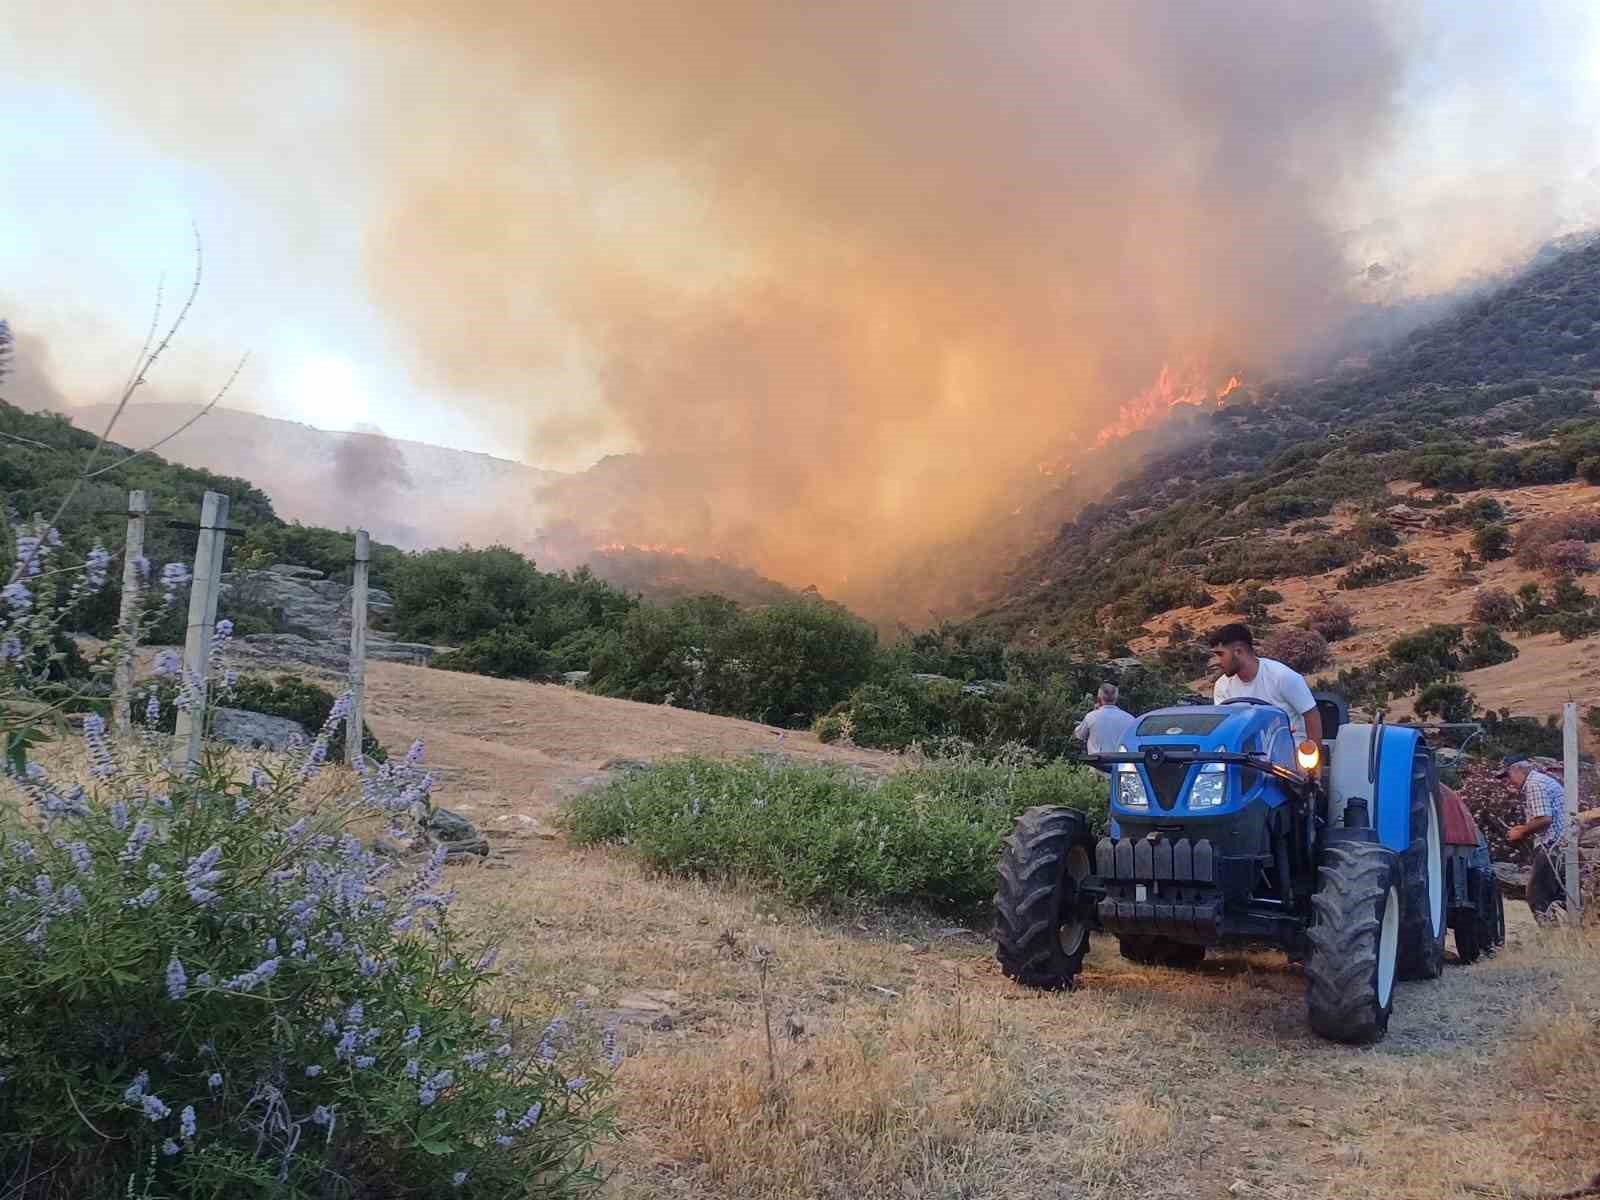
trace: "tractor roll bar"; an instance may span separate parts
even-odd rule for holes
[[[1311,779],[1269,760],[1241,752],[1170,750],[1160,747],[1152,747],[1140,753],[1106,753],[1086,755],[1080,760],[1090,765],[1101,766],[1128,763],[1143,764],[1154,767],[1167,763],[1189,764],[1214,762],[1237,766],[1267,774],[1302,792],[1310,788]]]

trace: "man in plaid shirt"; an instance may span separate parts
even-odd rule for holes
[[[1508,839],[1514,843],[1532,837],[1532,873],[1527,890],[1527,900],[1536,919],[1544,923],[1559,916],[1551,910],[1557,905],[1565,912],[1565,893],[1555,861],[1566,832],[1565,796],[1562,784],[1550,775],[1536,768],[1530,759],[1512,754],[1504,760],[1500,774],[1511,790],[1521,792],[1524,808],[1524,822],[1508,830]]]

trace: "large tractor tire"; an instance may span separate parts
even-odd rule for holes
[[[1426,760],[1420,754],[1412,761],[1410,806],[1410,843],[1401,857],[1402,881],[1401,929],[1398,973],[1402,980],[1436,979],[1443,971],[1445,936],[1448,920],[1444,869],[1443,822],[1438,795],[1430,785]]]
[[[1464,965],[1469,965],[1486,955],[1492,955],[1503,941],[1503,907],[1498,887],[1491,873],[1474,870],[1471,875],[1470,887],[1473,903],[1472,911],[1461,913],[1454,930],[1458,959]]]
[[[1305,965],[1309,1022],[1314,1033],[1342,1043],[1363,1044],[1380,1040],[1387,1030],[1392,1009],[1399,946],[1402,879],[1398,855],[1375,842],[1348,841],[1331,844],[1323,853],[1317,891],[1312,898],[1314,918],[1309,930],[1310,952]]]
[[[1141,965],[1186,968],[1198,967],[1204,960],[1207,949],[1202,945],[1186,943],[1158,935],[1134,935],[1119,937],[1119,947],[1121,955],[1124,959]]]
[[[1093,842],[1086,817],[1076,810],[1053,806],[1030,807],[1018,820],[1004,848],[999,868],[999,886],[995,897],[997,958],[1005,976],[1027,986],[1048,989],[1071,988],[1089,947],[1089,924],[1079,904],[1078,883],[1093,873]]]

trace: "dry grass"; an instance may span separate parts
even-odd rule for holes
[[[1389,1039],[1374,1048],[1332,1047],[1306,1032],[1301,974],[1273,953],[1221,955],[1194,973],[1132,966],[1118,958],[1114,939],[1096,938],[1080,990],[1064,996],[1023,992],[1000,977],[983,934],[953,933],[934,917],[821,918],[754,891],[654,878],[621,855],[576,849],[514,828],[495,838],[507,869],[452,866],[461,920],[503,943],[498,1000],[538,1018],[581,1001],[624,1018],[617,1095],[628,1137],[612,1157],[612,1194],[622,1200],[656,1197],[934,1197],[969,1200],[1035,1195],[1100,1200],[1155,1196],[1351,1197],[1360,1200],[1529,1195],[1579,1186],[1600,1167],[1600,936],[1534,928],[1521,903],[1508,904],[1512,943],[1495,958],[1401,990]],[[476,819],[494,834],[499,815],[531,812],[548,826],[549,806],[631,737],[661,753],[713,733],[669,710],[625,706],[626,728],[553,689],[488,682],[476,708],[469,677],[383,666],[376,702],[404,696],[401,707],[375,714],[391,745],[422,732],[447,753],[441,802],[455,806],[465,783]],[[767,731],[738,725],[720,734],[733,752],[761,746]],[[334,796],[352,782],[335,768],[318,785]],[[577,742],[566,739],[579,717],[590,723]],[[450,704],[428,705],[437,679]],[[71,744],[46,751],[48,756],[82,754]],[[765,990],[758,962],[770,955]]]

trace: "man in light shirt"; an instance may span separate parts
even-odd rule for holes
[[[1117,706],[1119,694],[1117,685],[1105,683],[1099,687],[1094,707],[1074,730],[1074,737],[1085,741],[1089,754],[1116,753],[1135,723],[1137,718]]]
[[[1565,794],[1561,782],[1539,768],[1523,755],[1510,755],[1505,758],[1498,776],[1505,780],[1509,790],[1520,795],[1524,809],[1524,822],[1507,830],[1508,841],[1515,842],[1532,839],[1531,874],[1526,896],[1531,912],[1541,924],[1558,923],[1565,912],[1566,891],[1555,863],[1566,833]]]
[[[1217,629],[1208,638],[1214,661],[1221,673],[1214,686],[1214,703],[1220,705],[1231,699],[1256,698],[1281,709],[1289,718],[1296,741],[1309,740],[1320,744],[1323,733],[1321,715],[1308,685],[1300,674],[1279,661],[1260,657],[1256,654],[1250,629],[1236,622]]]

